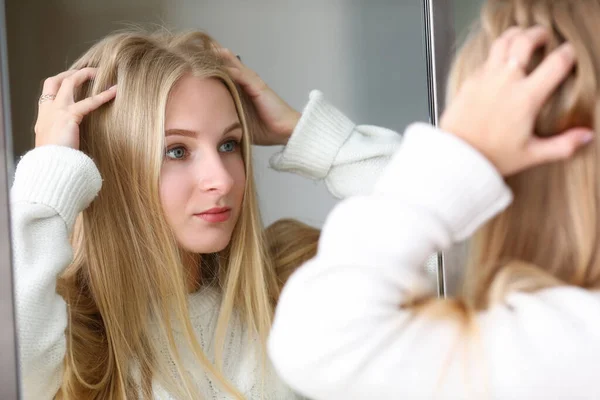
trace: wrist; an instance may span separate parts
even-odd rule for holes
[[[281,140],[278,144],[282,145],[286,145],[294,131],[301,117],[301,113],[295,110],[293,110],[290,114],[285,124],[285,128],[283,129],[283,133],[281,136]]]
[[[446,121],[442,120],[440,124],[440,129],[445,132],[454,136],[461,140],[488,160],[502,176],[507,176],[506,172],[502,165],[498,162],[489,149],[486,149],[485,143],[468,134],[457,128],[458,124],[453,124]]]

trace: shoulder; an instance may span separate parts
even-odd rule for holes
[[[545,289],[534,293],[513,293],[508,295],[504,303],[493,307],[479,316],[480,325],[485,338],[491,348],[504,349],[525,349],[542,357],[544,353],[569,359],[591,353],[600,356],[600,317],[600,292],[569,286]],[[553,351],[562,348],[558,354]]]

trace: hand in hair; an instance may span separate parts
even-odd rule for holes
[[[296,126],[300,117],[300,113],[291,107],[268,86],[260,77],[257,73],[246,66],[228,49],[220,48],[219,51],[225,61],[228,70],[232,78],[242,88],[252,101],[261,120],[262,129],[257,132],[253,132],[253,143],[259,145],[285,145]]]
[[[579,148],[593,139],[593,132],[588,127],[577,127],[550,138],[540,138],[535,135],[534,126],[538,114],[545,102],[571,72],[576,60],[574,49],[571,44],[566,43],[553,52],[529,75],[525,72],[534,51],[548,42],[549,34],[544,28],[536,27],[525,30],[515,27],[508,30],[493,43],[487,59],[482,68],[464,83],[442,117],[440,125],[442,129],[461,138],[478,150],[492,162],[502,175],[508,176],[537,165],[568,158]]]
[[[35,126],[36,139],[35,143],[36,147],[47,145],[59,145],[79,149],[79,125],[85,116],[114,98],[116,94],[116,85],[94,96],[75,102],[74,97],[75,90],[89,80],[95,77],[97,69],[93,68],[84,68],[80,70],[68,70],[45,80],[43,88],[43,93],[40,100],[38,116]]]

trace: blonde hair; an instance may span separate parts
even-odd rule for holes
[[[59,291],[68,304],[67,352],[62,387],[57,396],[66,399],[102,399],[152,398],[152,380],[159,379],[168,390],[180,397],[197,399],[201,397],[182,365],[181,354],[172,332],[174,322],[182,325],[187,346],[210,377],[233,396],[242,399],[242,394],[220,373],[225,335],[231,319],[239,316],[253,338],[259,337],[263,350],[271,323],[274,306],[284,279],[278,276],[265,241],[256,199],[251,160],[251,131],[257,128],[257,119],[250,103],[228,75],[221,59],[215,51],[217,44],[206,34],[195,32],[175,35],[167,32],[146,33],[130,31],[112,34],[95,45],[73,64],[73,68],[98,67],[96,79],[81,88],[78,98],[96,94],[118,82],[117,99],[86,117],[81,125],[81,150],[93,158],[104,180],[102,190],[93,202],[78,218],[73,234],[74,262],[59,279]],[[202,256],[200,264],[205,285],[212,284],[223,292],[215,336],[216,366],[209,361],[195,336],[187,305],[188,273],[185,269],[182,254],[163,214],[159,195],[159,178],[164,152],[164,112],[171,89],[186,74],[220,80],[228,89],[234,101],[243,130],[242,150],[247,178],[241,212],[229,246],[218,254]],[[156,326],[160,341],[152,336],[151,325]],[[161,343],[168,347],[168,354],[162,354]],[[178,371],[173,375],[170,365]]]
[[[298,266],[311,259],[316,255],[320,233],[318,229],[308,225],[292,219],[283,219],[274,223],[266,229],[267,245],[271,256],[274,262],[277,274],[282,283],[288,280],[292,273],[296,270]]]
[[[471,325],[473,313],[503,301],[508,293],[517,291],[529,292],[562,285],[570,285],[591,289],[600,287],[600,257],[598,245],[600,241],[600,141],[596,141],[566,161],[537,167],[505,179],[515,196],[509,208],[491,220],[476,233],[471,244],[471,253],[466,271],[462,297],[449,301],[429,300],[427,309],[439,316],[459,313],[465,316],[463,326]],[[535,53],[527,71],[532,71],[549,53],[567,40],[575,46],[577,56],[576,67],[543,107],[535,123],[535,133],[541,137],[551,137],[573,127],[586,126],[598,131],[600,76],[600,43],[595,36],[600,15],[600,2],[596,0],[489,0],[482,9],[481,15],[455,60],[450,76],[448,97],[454,96],[465,79],[481,66],[487,57],[492,42],[511,26],[528,27],[540,25],[550,30],[551,38],[547,45]]]
[[[516,197],[510,207],[483,227],[474,237],[473,250],[465,281],[465,296],[470,306],[480,309],[503,300],[507,293],[514,291],[533,291],[560,285],[570,285],[586,288],[600,288],[600,231],[600,142],[596,141],[569,160],[538,167],[508,178],[507,182]],[[473,68],[482,63],[481,54],[487,54],[491,42],[510,26],[528,27],[539,24],[551,30],[551,39],[545,48],[538,51],[528,67],[530,72],[553,50],[566,41],[575,45],[577,57],[576,66],[567,79],[544,105],[536,121],[535,132],[539,137],[551,137],[573,127],[586,126],[598,131],[600,76],[600,42],[596,37],[597,23],[600,19],[600,3],[596,0],[515,0],[511,1],[489,1],[482,11],[481,27],[469,41],[458,57],[451,81],[453,91]]]
[[[469,246],[469,256],[462,292],[459,296],[449,299],[422,297],[404,305],[415,313],[432,318],[452,321],[457,329],[455,344],[445,356],[447,367],[453,358],[480,360],[477,366],[466,364],[463,372],[467,391],[474,398],[490,397],[489,364],[485,356],[476,314],[503,302],[511,292],[533,292],[553,287],[570,285],[588,289],[600,289],[600,255],[598,245],[600,241],[600,141],[595,141],[568,160],[536,167],[505,179],[515,196],[511,205],[476,232]],[[529,73],[551,52],[567,40],[575,46],[576,66],[567,78],[545,103],[535,122],[535,133],[541,137],[552,137],[572,127],[592,127],[597,133],[600,114],[600,44],[595,35],[600,17],[600,0],[488,0],[482,9],[480,18],[473,26],[463,46],[456,55],[449,78],[447,95],[449,102],[466,79],[486,61],[492,42],[511,26],[524,28],[539,25],[547,27],[552,37],[545,47],[537,50],[527,68]],[[472,379],[472,371],[479,371],[485,379]],[[439,379],[440,385],[449,369],[445,367]]]

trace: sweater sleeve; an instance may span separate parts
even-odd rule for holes
[[[76,216],[90,203],[100,190],[102,178],[92,160],[81,152],[69,148],[57,146],[42,146],[29,152],[20,160],[15,173],[15,178],[11,191],[11,216],[15,279],[16,307],[21,379],[24,399],[53,399],[61,384],[63,365],[66,347],[65,330],[67,326],[67,311],[65,301],[56,292],[57,277],[72,262],[72,250],[69,240]]]
[[[331,194],[339,199],[354,195],[368,193],[376,180],[401,142],[401,134],[385,128],[367,125],[356,125],[342,113],[326,101],[320,91],[311,91],[309,102],[304,109],[301,118],[286,146],[271,158],[270,163],[275,170],[293,172],[305,177],[317,180],[323,180]]]
[[[408,128],[402,145],[377,183],[372,194],[342,201],[333,211],[325,223],[316,257],[304,265],[290,278],[281,295],[269,341],[269,352],[276,370],[294,389],[311,398],[332,400],[341,399],[446,398],[433,396],[443,370],[461,370],[446,357],[457,345],[461,327],[450,319],[436,319],[421,315],[402,305],[412,298],[435,293],[422,267],[427,256],[469,236],[479,226],[506,207],[511,202],[511,195],[502,178],[485,158],[461,140],[424,124],[417,124]],[[436,163],[426,162],[428,157],[436,158]]]

